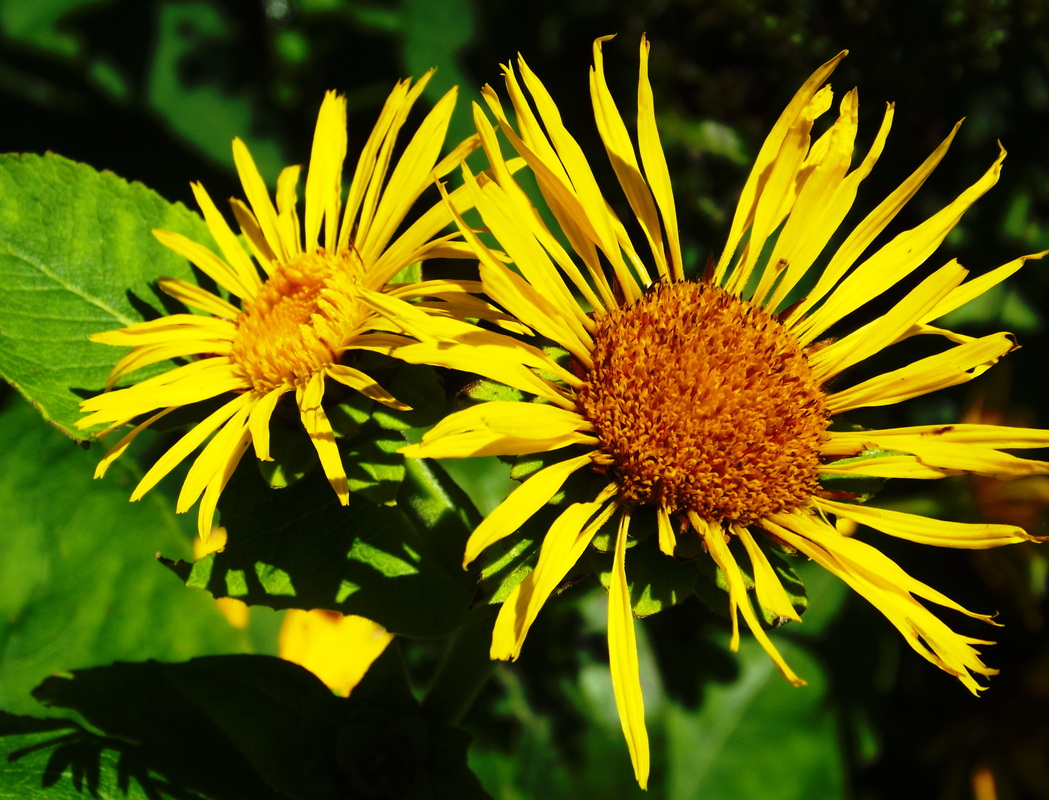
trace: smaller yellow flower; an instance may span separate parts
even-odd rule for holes
[[[345,616],[333,611],[292,609],[287,612],[279,636],[279,657],[300,665],[312,672],[334,691],[343,696],[348,696],[365,675],[373,662],[381,655],[394,636],[378,624],[360,616]]]
[[[389,284],[403,268],[433,256],[460,257],[466,254],[456,234],[440,235],[452,218],[447,206],[439,201],[403,231],[399,231],[419,196],[477,146],[474,137],[438,162],[455,100],[454,88],[439,101],[411,137],[397,162],[392,160],[395,143],[409,113],[430,78],[429,73],[418,82],[402,81],[393,88],[363,149],[343,206],[342,172],[347,150],[345,98],[331,91],[325,96],[318,118],[305,189],[305,224],[296,210],[300,166],[285,167],[278,179],[275,206],[245,144],[235,138],[232,150],[248,203],[230,200],[243,238],[236,236],[202,185],[191,185],[220,254],[180,234],[157,229],[154,234],[165,245],[186,258],[231,295],[233,301],[182,280],[160,279],[160,289],[200,313],[173,314],[92,336],[94,342],[133,348],[114,366],[106,388],[130,372],[174,358],[190,361],[128,387],[84,400],[79,428],[107,424],[100,437],[148,414],[104,456],[95,473],[98,478],[143,430],[174,410],[225,395],[231,397],[185,435],[147,471],[130,498],[136,501],[200,446],[178,497],[177,512],[184,512],[200,499],[198,526],[201,539],[210,532],[218,497],[249,445],[260,460],[271,460],[269,422],[283,396],[293,393],[301,421],[316,450],[322,468],[342,505],[348,502],[347,477],[323,403],[326,381],[333,380],[393,409],[408,408],[353,364],[354,351],[386,350],[385,321],[359,299],[363,289],[407,300],[426,295],[427,313],[485,315],[488,306],[467,293],[478,286],[469,282],[431,281],[413,285]]]

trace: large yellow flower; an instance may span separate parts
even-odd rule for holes
[[[440,234],[453,220],[447,204],[438,201],[405,230],[399,230],[416,201],[435,179],[448,174],[477,143],[474,136],[438,162],[455,99],[455,89],[445,95],[419,125],[396,162],[393,158],[397,137],[430,75],[417,82],[402,81],[393,89],[361,153],[344,203],[342,175],[347,146],[345,98],[329,91],[319,112],[305,189],[305,225],[296,212],[300,166],[285,167],[278,179],[275,206],[245,144],[235,138],[232,151],[248,203],[230,201],[244,239],[236,236],[201,184],[191,186],[221,255],[181,234],[160,230],[153,232],[164,245],[186,258],[231,295],[231,300],[181,280],[161,279],[158,284],[167,294],[202,313],[179,313],[94,335],[92,341],[133,348],[112,370],[107,388],[134,369],[186,357],[189,361],[139,383],[83,401],[81,429],[107,423],[105,434],[149,413],[102,460],[95,475],[99,478],[135,437],[160,418],[181,407],[227,395],[231,398],[187,433],[150,468],[131,496],[135,501],[207,441],[188,472],[176,505],[181,513],[201,498],[198,521],[202,539],[210,532],[218,497],[250,444],[260,460],[270,460],[269,420],[282,396],[293,392],[301,419],[327,477],[342,504],[348,503],[347,477],[323,403],[326,380],[333,380],[393,409],[408,408],[352,364],[352,351],[374,349],[372,338],[387,323],[359,299],[361,290],[379,291],[400,298],[428,295],[427,313],[485,314],[485,304],[468,294],[473,284],[436,281],[389,286],[392,277],[409,265],[436,256],[464,256],[467,252],[457,234]]]
[[[863,505],[820,488],[823,476],[870,476],[930,479],[962,473],[1008,477],[1049,471],[1049,465],[1001,452],[1049,445],[1047,431],[966,424],[855,431],[831,429],[832,418],[856,408],[889,405],[967,381],[982,373],[1016,345],[1007,332],[972,338],[930,324],[1016,271],[1029,255],[965,283],[967,272],[954,260],[930,272],[887,312],[838,339],[819,341],[828,329],[918,270],[974,201],[996,182],[1004,152],[980,179],[934,216],[862,257],[946,154],[953,132],[914,173],[850,232],[816,276],[811,270],[853,204],[858,187],[882,152],[894,112],[890,105],[870,150],[850,171],[857,125],[857,92],[844,94],[836,122],[812,142],[813,121],[831,107],[832,92],[824,83],[844,52],[808,78],[770,132],[744,187],[721,258],[696,281],[686,278],[671,183],[658,135],[647,68],[648,42],[642,39],[636,149],[606,85],[599,39],[589,83],[598,129],[632,214],[626,225],[606,201],[580,147],[563,126],[555,102],[523,61],[518,62],[523,86],[510,67],[504,72],[517,124],[511,122],[493,89],[483,95],[502,132],[527,163],[574,254],[562,247],[508,171],[493,125],[477,105],[474,117],[491,165],[492,181],[466,178],[470,197],[503,252],[494,252],[459,219],[479,258],[484,291],[499,305],[571,355],[565,366],[534,345],[463,322],[428,317],[391,298],[369,293],[368,300],[402,327],[398,358],[474,372],[535,395],[537,403],[488,402],[446,417],[406,454],[434,458],[545,453],[553,462],[527,479],[475,530],[466,547],[465,564],[517,529],[558,494],[571,474],[587,469],[600,487],[592,496],[569,503],[544,536],[537,565],[503,603],[493,633],[492,657],[515,659],[539,610],[605,524],[617,517],[609,607],[608,640],[615,698],[638,781],[647,784],[649,756],[625,561],[632,518],[643,512],[656,515],[658,548],[670,557],[685,534],[697,537],[725,578],[733,623],[732,648],[739,646],[739,614],[785,676],[800,685],[763,628],[733,550],[749,560],[757,604],[777,618],[799,619],[764,550],[769,540],[800,552],[838,576],[878,608],[917,652],[977,692],[977,676],[993,675],[973,646],[988,643],[953,632],[921,600],[984,620],[908,574],[874,547],[840,533],[829,519],[839,517],[903,539],[944,547],[985,548],[1036,538],[1013,526],[945,522]],[[946,341],[946,350],[858,383],[828,386],[851,366],[916,334]]]

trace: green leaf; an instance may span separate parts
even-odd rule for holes
[[[196,655],[249,649],[247,634],[231,627],[207,595],[188,592],[154,561],[158,548],[177,554],[189,553],[191,519],[175,518],[170,499],[153,492],[134,505],[127,498],[138,477],[126,463],[117,462],[102,482],[91,478],[97,458],[39,420],[27,404],[16,400],[0,412],[0,526],[5,534],[0,539],[0,708],[22,714],[37,710],[28,692],[47,675],[63,670],[96,665],[118,659],[183,659]]]
[[[259,109],[247,87],[238,87],[222,69],[234,63],[237,53],[230,47],[235,43],[236,31],[227,18],[214,3],[198,2],[163,3],[157,9],[156,39],[151,48],[152,62],[148,78],[148,100],[151,107],[167,121],[173,131],[218,163],[233,169],[232,142],[235,136],[244,139],[263,177],[271,187],[276,184],[277,175],[285,161],[280,149],[274,142],[251,136],[256,125]],[[190,68],[199,69],[201,64],[211,67],[206,79],[192,82],[185,79]]]
[[[206,243],[211,239],[201,219],[180,204],[171,205],[147,188],[51,154],[0,156],[0,279],[5,289],[0,295],[0,330],[4,331],[0,354],[0,374],[32,402],[46,419],[70,436],[83,437],[75,431],[79,400],[101,389],[110,370],[125,349],[88,342],[89,334],[117,328],[159,314],[166,299],[153,285],[158,276],[193,279],[191,265],[159,243],[149,232],[154,228],[174,230]]]
[[[223,493],[220,508],[229,539],[223,551],[191,564],[180,561],[163,561],[190,586],[206,589],[216,597],[233,596],[249,604],[277,608],[326,609],[368,617],[394,633],[407,636],[436,637],[455,629],[465,614],[471,591],[461,576],[446,569],[429,536],[422,533],[402,509],[377,505],[352,494],[349,507],[342,507],[319,469],[285,489],[273,490],[264,484],[253,465],[243,464]]]
[[[807,800],[818,797],[842,797],[844,792],[843,760],[833,710],[827,702],[827,682],[819,663],[802,648],[780,637],[775,643],[791,667],[809,684],[797,689],[782,677],[767,654],[752,637],[744,637],[737,658],[740,665],[740,676],[732,683],[707,685],[701,706],[695,712],[672,702],[665,708],[664,723],[667,797],[671,800],[735,800],[760,797],[764,800]]]
[[[76,711],[110,737],[124,743],[125,752],[179,786],[189,786],[214,798],[333,800],[345,797],[435,798],[452,797],[476,800],[485,796],[466,766],[467,735],[425,716],[405,680],[396,645],[377,660],[349,699],[334,696],[320,680],[298,665],[267,656],[221,656],[195,659],[182,664],[122,663],[48,679],[34,693],[42,702]]]
[[[49,800],[84,800],[85,796],[106,800],[154,800],[160,796],[189,800],[197,800],[201,795],[175,789],[170,783],[150,772],[147,766],[138,763],[128,751],[132,749],[124,743],[91,733],[75,723],[62,720],[43,720],[0,713],[0,799],[23,800],[27,798],[45,798]]]

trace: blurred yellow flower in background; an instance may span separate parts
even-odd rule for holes
[[[279,657],[304,667],[313,673],[335,692],[347,697],[394,637],[378,624],[360,616],[346,616],[333,611],[292,609],[287,612],[280,632],[279,643]]]

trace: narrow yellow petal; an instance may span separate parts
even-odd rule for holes
[[[701,537],[708,552],[721,571],[728,585],[729,591],[730,614],[733,620],[733,635],[730,644],[732,650],[739,650],[738,613],[740,611],[752,633],[775,664],[783,676],[797,687],[806,684],[790,668],[764,631],[754,611],[748,595],[742,573],[725,540],[721,525],[704,520],[694,513],[689,511],[689,519]]]
[[[236,198],[231,198],[229,202],[240,229],[247,241],[252,253],[267,275],[272,275],[280,262],[276,255],[271,248],[255,216],[245,203]]]
[[[269,247],[278,259],[283,263],[289,259],[289,254],[280,236],[277,213],[265,184],[248,149],[239,137],[234,139],[232,148],[236,167],[248,202]]]
[[[604,492],[596,501],[570,504],[556,519],[544,537],[536,567],[519,585],[513,594],[504,601],[494,627],[490,658],[501,660],[517,660],[527,633],[545,602],[575,565],[596,533],[598,528],[588,522],[608,504],[608,493]]]
[[[851,366],[864,360],[899,340],[911,327],[962,282],[968,273],[955,261],[951,261],[929,276],[885,313],[871,323],[817,351],[809,360],[817,383],[824,383]]]
[[[183,513],[196,502],[216,473],[220,472],[228,463],[232,452],[237,448],[238,442],[248,429],[247,422],[253,403],[249,402],[243,404],[229,420],[225,422],[196,457],[184,481],[176,503],[176,513]]]
[[[326,369],[327,375],[367,397],[388,407],[404,411],[411,410],[411,407],[399,401],[368,375],[354,368],[339,364],[334,364]]]
[[[297,207],[298,197],[296,192],[301,171],[300,165],[293,165],[284,168],[278,178],[276,195],[279,233],[282,240],[294,255],[302,252],[302,236]],[[336,218],[334,225],[339,224]]]
[[[279,387],[258,398],[251,408],[248,420],[248,426],[257,459],[261,461],[268,461],[272,460],[270,453],[270,432],[269,425],[274,410],[280,399],[288,390],[283,387]]]
[[[640,224],[647,240],[660,277],[667,277],[669,273],[663,245],[663,237],[655,202],[639,166],[629,134],[606,82],[602,54],[602,42],[612,37],[603,37],[594,41],[593,48],[594,67],[590,70],[590,92],[598,130],[614,170],[632,211]]]
[[[347,616],[332,611],[291,609],[286,614],[279,633],[278,654],[280,658],[300,665],[311,671],[337,694],[348,696],[364,676],[371,665],[384,651],[394,637],[381,626],[363,617]]]
[[[968,208],[997,182],[1005,152],[1003,148],[998,158],[981,178],[940,211],[913,229],[897,236],[849,274],[827,299],[825,303],[802,324],[804,333],[799,333],[803,343],[808,343],[836,322],[867,303],[909,275],[929,257],[958,222]]]
[[[311,378],[304,388],[297,389],[296,398],[303,424],[317,452],[323,471],[342,505],[349,505],[349,490],[345,471],[330,423],[322,407],[324,387],[324,373],[318,373]]]
[[[684,281],[684,275],[675,202],[668,168],[656,125],[653,94],[648,74],[648,60],[650,44],[644,34],[641,39],[638,96],[638,114],[637,118],[639,151],[649,186],[659,208],[669,249],[669,274],[672,279]]]
[[[162,418],[175,409],[175,406],[158,412],[136,426],[118,441],[104,456],[96,467],[94,474],[95,479],[101,478],[116,459],[120,457],[127,448],[140,433],[148,428],[156,421]]]
[[[924,464],[913,455],[901,454],[893,454],[865,458],[861,460],[843,463],[835,461],[820,465],[818,470],[821,475],[836,475],[915,479],[938,479],[952,475],[961,474],[961,471],[945,469]]]
[[[992,675],[997,672],[983,664],[972,644],[990,644],[985,641],[965,637],[952,630],[916,599],[915,595],[989,622],[991,617],[970,613],[934,590],[915,580],[877,550],[857,540],[842,536],[828,525],[801,512],[773,515],[761,523],[768,531],[809,557],[840,578],[871,603],[898,629],[915,652],[940,668],[955,676],[975,695],[981,688],[972,675]]]
[[[250,431],[245,427],[241,427],[239,438],[228,451],[226,460],[224,464],[219,464],[218,468],[208,484],[201,499],[198,511],[198,536],[205,540],[214,526],[214,517],[219,497],[235,470],[241,458],[246,451],[250,443]]]
[[[765,554],[757,544],[752,534],[746,527],[739,525],[732,525],[732,531],[742,542],[752,562],[755,590],[759,604],[765,609],[778,617],[792,620],[801,623],[801,617],[797,614],[791,601]]]
[[[958,287],[942,300],[937,305],[930,313],[921,319],[919,323],[926,323],[935,320],[975,299],[1019,270],[1027,261],[1040,259],[1049,254],[1049,250],[1020,257],[967,282]]]
[[[250,403],[252,399],[250,394],[245,393],[236,397],[218,409],[184,435],[156,461],[143,477],[131,495],[132,502],[138,500],[218,429]]]
[[[254,294],[261,284],[257,269],[222,215],[201,183],[193,182],[191,188],[204,216],[207,225],[227,264],[233,269],[242,285]]]
[[[629,590],[625,569],[625,553],[629,515],[624,512],[621,516],[616,542],[608,601],[608,647],[614,697],[637,781],[642,789],[647,789],[650,765],[649,741],[645,724],[643,698],[640,680],[637,647]]]
[[[591,457],[587,454],[550,465],[531,476],[515,490],[481,522],[471,535],[466,545],[463,563],[464,570],[489,546],[515,532],[559,491],[569,476],[590,463]]]
[[[377,260],[417,199],[434,182],[433,172],[443,144],[457,97],[457,90],[453,88],[441,98],[423,120],[402,153],[391,175],[375,213],[375,221],[362,237],[358,238],[357,246],[366,264]]]
[[[458,458],[485,455],[520,455],[545,452],[573,444],[597,445],[597,439],[581,432],[589,429],[590,423],[578,413],[555,406],[515,402],[493,401],[469,407],[446,417],[424,436],[420,443],[406,447],[400,451],[409,457]]]
[[[1040,541],[1046,538],[1030,535],[1019,527],[1001,524],[973,524],[949,522],[891,510],[818,498],[813,498],[816,507],[828,513],[845,518],[892,536],[923,544],[946,547],[969,549],[984,549],[1026,541]]]
[[[178,233],[155,228],[152,233],[163,245],[185,258],[202,271],[220,286],[241,298],[251,298],[254,294],[254,288],[246,283],[221,259],[205,246]]]
[[[774,125],[758,153],[753,167],[741,193],[726,244],[716,269],[715,279],[720,282],[727,272],[730,262],[740,244],[744,233],[753,221],[756,206],[759,202],[770,171],[778,161],[786,139],[799,118],[806,110],[821,87],[848,51],[843,51],[814,72],[797,92]]]
[[[849,235],[836,252],[805,299],[792,311],[787,323],[806,331],[809,323],[808,312],[831,291],[873,241],[897,215],[936,168],[946,153],[959,128],[958,122],[946,138],[913,173],[869,214]],[[806,335],[805,344],[818,337],[820,330]],[[883,132],[887,134],[887,126],[883,124]]]
[[[661,505],[656,505],[659,550],[666,555],[673,556],[675,552],[677,543],[675,533],[670,519],[666,509]]]
[[[308,252],[320,246],[330,252],[335,252],[338,238],[339,216],[342,191],[341,175],[347,149],[346,101],[344,96],[328,90],[323,100],[316,124],[305,188],[306,202],[305,247]],[[325,231],[324,241],[319,240],[322,223]]]
[[[234,320],[240,315],[240,310],[224,299],[200,287],[181,280],[163,278],[157,281],[159,288],[171,297],[189,306],[227,320]]]
[[[944,352],[922,359],[902,368],[877,376],[848,389],[829,395],[827,410],[834,415],[857,408],[895,404],[930,392],[964,383],[982,374],[1017,345],[1009,334],[999,333],[989,335],[954,347]]]

